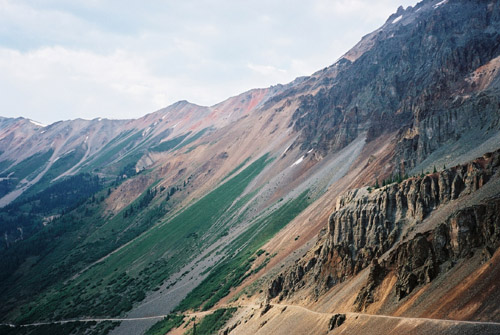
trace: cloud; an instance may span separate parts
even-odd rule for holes
[[[0,30],[0,41],[3,46],[7,46],[17,49],[23,50],[35,48],[45,45],[66,44],[87,44],[86,36],[95,35],[96,29],[93,25],[69,13],[57,10],[49,9],[38,9],[22,3],[22,1],[16,2],[5,0],[0,0],[0,20],[2,23]]]
[[[61,47],[46,47],[31,51],[23,52],[0,47],[0,87],[3,92],[0,107],[3,116],[28,116],[33,119],[49,123],[62,119],[79,118],[91,119],[102,116],[110,118],[131,118],[140,116],[173,103],[181,97],[202,104],[211,105],[258,85],[259,81],[252,78],[243,85],[236,83],[229,91],[226,83],[207,80],[198,80],[184,74],[170,74],[166,76],[157,75],[150,65],[155,61],[149,61],[146,55],[132,53],[126,50],[117,50],[109,54],[98,54],[83,50],[74,50]],[[268,77],[266,66],[256,66],[257,70],[265,72],[259,74]],[[269,81],[268,86],[275,81]],[[283,71],[276,69],[279,74]]]
[[[35,119],[54,121],[65,115],[78,115],[84,118],[92,118],[100,116],[104,113],[111,117],[118,118],[131,117],[139,113],[143,114],[162,107],[171,101],[167,97],[179,94],[179,84],[175,79],[158,77],[148,69],[147,61],[139,56],[124,50],[118,50],[110,54],[102,55],[85,51],[78,51],[57,47],[46,47],[34,51],[22,52],[5,49],[0,49],[0,71],[3,75],[0,79],[2,86],[10,86],[20,93],[3,99],[0,103],[2,112],[18,113],[22,116],[24,110],[34,112],[41,103],[45,109],[55,111],[64,106],[65,112],[49,118],[42,113]],[[21,96],[29,96],[28,101]]]
[[[287,72],[286,70],[277,68],[271,65],[259,65],[250,63],[247,65],[249,69],[263,75],[269,76],[270,75],[284,74]]]

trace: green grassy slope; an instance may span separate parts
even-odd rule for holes
[[[145,335],[163,335],[168,333],[172,329],[180,327],[183,323],[184,315],[180,315],[172,314],[166,317],[162,320],[153,325],[146,333]]]
[[[97,335],[106,335],[119,324],[118,322],[104,321],[102,322],[71,322],[63,324],[56,324],[36,326],[16,327],[0,326],[0,334],[5,335],[69,335],[74,334]]]
[[[233,202],[243,191],[253,178],[259,174],[268,162],[266,154],[237,175],[214,190],[173,217],[166,216],[162,223],[141,236],[128,246],[113,254],[104,261],[92,267],[75,279],[68,282],[64,282],[78,271],[110,251],[127,242],[145,227],[149,227],[162,216],[161,206],[165,200],[165,194],[160,193],[143,209],[126,218],[120,214],[111,219],[103,220],[101,204],[87,203],[61,218],[58,225],[53,225],[53,230],[43,239],[41,234],[36,239],[53,242],[44,245],[48,250],[39,255],[30,269],[10,283],[17,287],[36,288],[43,293],[31,298],[32,302],[21,309],[13,311],[11,317],[16,315],[20,323],[35,320],[68,318],[89,315],[95,316],[106,315],[114,316],[130,310],[134,302],[141,301],[147,292],[154,289],[182,266],[190,260],[185,255],[194,255],[200,251],[204,244],[202,237],[231,206]],[[12,287],[0,293],[4,298],[13,297],[16,288]],[[149,224],[143,224],[150,214],[156,212],[160,214],[153,217]],[[138,228],[134,233],[127,235],[134,227]]]
[[[133,147],[134,143],[138,141],[142,135],[140,131],[135,133],[131,130],[122,133],[106,144],[106,146],[100,150],[99,154],[88,159],[84,164],[83,172],[84,171],[92,172],[94,169],[98,169],[108,165],[112,160],[117,158],[120,152],[127,152]]]
[[[19,228],[22,228],[22,238],[26,239],[43,228],[43,223],[52,221],[46,217],[56,216],[80,204],[102,188],[102,181],[96,176],[88,174],[80,174],[75,176],[69,177],[54,183],[40,192],[31,196],[25,196],[0,209],[0,236],[6,235],[15,237],[19,235]],[[0,251],[9,248],[13,248],[14,257],[16,265],[24,260],[25,253],[17,249],[12,238],[8,238],[1,241],[0,246]],[[4,278],[10,272],[6,270],[7,265],[12,259],[4,254],[3,261],[0,265],[0,278]],[[19,242],[23,244],[26,242]]]
[[[232,256],[217,266],[210,272],[209,276],[182,301],[176,309],[180,311],[202,307],[203,311],[211,308],[222,298],[229,294],[230,290],[238,285],[247,277],[251,274],[250,269],[255,260],[257,251],[263,245],[282,228],[292,220],[307,207],[310,202],[306,191],[296,198],[288,202],[278,209],[253,223],[247,230],[228,246],[227,251]]]
[[[0,295],[9,300],[31,300],[38,293],[51,288],[55,290],[66,286],[62,283],[83,268],[131,240],[149,228],[165,213],[163,208],[159,205],[149,208],[140,208],[135,214],[125,218],[121,215],[106,219],[103,218],[103,199],[108,191],[104,190],[90,198],[74,210],[65,214],[55,221],[28,239],[17,243],[0,255],[4,260],[1,265],[2,270],[8,270],[9,276],[3,280],[1,284]],[[22,256],[25,260],[25,264],[21,265],[21,271],[11,267],[20,265],[14,262]],[[56,304],[50,309],[59,310],[71,307]],[[132,205],[136,205],[142,201],[143,197],[139,197]],[[78,303],[78,296],[71,302]],[[5,304],[2,308],[8,308],[10,304]]]
[[[222,308],[224,309],[219,309],[208,315],[203,318],[200,323],[196,325],[196,334],[193,327],[187,334],[192,335],[207,335],[218,334],[220,330],[224,327],[229,319],[231,319],[232,315],[236,312],[237,308]]]
[[[163,142],[151,148],[151,151],[160,152],[165,152],[171,150],[180,144],[190,133],[191,132],[189,132],[185,134]]]
[[[29,196],[41,191],[50,186],[51,182],[57,177],[69,170],[80,161],[83,157],[85,153],[85,149],[83,147],[79,147],[74,150],[65,154],[55,161],[50,167],[40,180],[27,191],[28,192],[23,193],[23,197]]]
[[[53,153],[53,149],[51,149],[43,153],[37,153],[27,158],[10,168],[0,174],[0,178],[9,178],[0,181],[0,197],[4,196],[16,188],[17,185],[25,178],[31,180],[35,177],[37,173],[41,172],[48,162]],[[4,161],[1,168],[6,168],[10,161]]]

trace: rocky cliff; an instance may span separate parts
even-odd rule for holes
[[[433,212],[449,204],[453,204],[469,195],[474,194],[488,183],[499,178],[500,154],[500,149],[466,164],[447,169],[441,172],[415,177],[368,192],[366,188],[348,192],[338,199],[336,209],[329,219],[327,231],[311,251],[291,268],[283,272],[271,281],[267,294],[270,299],[277,297],[281,299],[293,296],[294,292],[304,287],[313,287],[316,297],[327,291],[335,285],[352,277],[369,266],[368,280],[356,298],[355,309],[361,309],[373,301],[373,292],[390,271],[396,271],[397,281],[394,289],[399,300],[410,293],[416,286],[432,281],[439,273],[447,270],[460,258],[466,257],[480,248],[485,255],[492,255],[500,243],[500,220],[497,214],[500,210],[500,195],[498,189],[493,191],[492,198],[478,205],[452,209],[445,220],[429,226],[425,224]]]
[[[499,87],[497,78],[498,70],[497,58],[500,54],[500,7],[498,1],[449,1],[445,2],[425,1],[405,10],[401,8],[379,29],[363,38],[361,42],[333,66],[325,70],[333,75],[318,74],[322,85],[313,93],[300,96],[300,103],[293,116],[292,127],[301,134],[298,142],[304,149],[315,148],[322,156],[346,146],[362,132],[367,131],[369,141],[386,132],[399,131],[393,162],[397,170],[403,173],[410,171],[433,152],[447,143],[459,141],[465,133],[474,133],[483,140],[492,134],[487,131],[499,131]],[[476,76],[478,70],[485,67],[489,70]],[[478,82],[487,77],[491,78],[482,85]],[[351,56],[355,50],[356,57]]]
[[[372,262],[369,277],[366,284],[356,297],[356,309],[361,310],[374,301],[373,293],[389,271],[395,271],[397,280],[393,290],[398,301],[410,294],[417,286],[429,283],[441,273],[448,271],[461,259],[471,257],[477,252],[481,253],[484,261],[489,260],[500,244],[500,218],[498,214],[500,210],[500,196],[488,200],[483,204],[469,207],[458,211],[453,214],[445,221],[432,230],[424,233],[418,233],[411,239],[398,245],[396,249],[389,254],[388,258],[379,263],[376,258]]]

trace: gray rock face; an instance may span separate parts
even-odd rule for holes
[[[373,301],[372,293],[390,269],[396,268],[398,273],[397,294],[401,299],[411,292],[416,286],[433,280],[439,272],[439,265],[451,260],[467,256],[474,248],[485,247],[495,251],[499,238],[499,219],[493,214],[499,212],[498,199],[481,207],[475,207],[457,212],[444,223],[426,235],[418,234],[409,241],[403,239],[402,232],[419,224],[437,208],[453,200],[472,193],[485,185],[500,168],[500,150],[467,163],[436,173],[395,183],[369,193],[365,190],[350,191],[338,200],[337,209],[329,218],[327,237],[308,258],[301,260],[291,268],[282,273],[271,282],[268,291],[268,298],[287,297],[307,283],[314,283],[318,294],[356,274],[364,268],[371,266],[368,282],[363,290],[359,293],[356,303],[359,309]],[[379,264],[378,258],[399,242],[405,242],[399,244],[387,260]]]
[[[386,132],[398,131],[396,150],[393,161],[397,172],[407,173],[444,144],[458,141],[467,133],[475,133],[480,142],[488,137],[488,130],[500,131],[500,114],[499,109],[500,85],[499,80],[493,80],[485,87],[467,79],[476,69],[487,64],[500,55],[500,7],[498,1],[450,1],[438,7],[434,7],[436,1],[423,1],[412,8],[400,9],[378,30],[366,36],[353,50],[362,49],[356,58],[348,55],[326,70],[335,74],[323,82],[317,92],[301,94],[299,106],[294,113],[291,125],[301,135],[297,142],[304,149],[315,148],[318,153],[323,155],[341,149],[357,138],[360,132],[367,131],[369,141]],[[401,16],[399,23],[393,23],[395,18]],[[498,78],[498,71],[491,76]]]
[[[424,219],[437,207],[461,196],[472,193],[484,185],[490,178],[495,167],[483,168],[479,162],[471,162],[471,163],[419,178],[411,178],[399,184],[395,183],[375,191],[371,194],[354,191],[341,198],[338,203],[338,209],[329,217],[329,229],[331,246],[343,245],[349,248],[351,253],[356,253],[367,246],[376,245],[382,246],[375,253],[383,252],[393,245],[398,238],[403,226],[416,224]],[[358,195],[351,200],[353,194]]]
[[[447,102],[429,111],[424,115],[419,114],[410,127],[401,128],[394,154],[395,171],[404,174],[426,159],[429,155],[444,145],[450,143],[461,143],[464,147],[469,145],[466,140],[461,140],[463,136],[479,138],[487,138],[488,134],[499,130],[500,115],[499,111],[500,101],[500,91],[492,86],[491,90],[474,95],[465,99],[459,98],[453,103]]]
[[[481,205],[466,208],[455,213],[445,222],[441,224],[432,231],[425,234],[419,234],[413,239],[399,246],[381,266],[386,269],[395,268],[397,273],[396,296],[400,299],[411,293],[416,286],[431,282],[440,272],[440,266],[447,262],[452,266],[458,259],[471,256],[479,248],[484,249],[483,255],[491,255],[498,247],[500,243],[500,201],[500,196]]]

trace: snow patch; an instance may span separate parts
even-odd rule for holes
[[[290,147],[292,145],[290,145],[283,151],[282,155],[286,153]]]
[[[435,9],[441,6],[442,5],[443,5],[448,2],[448,0],[445,0],[441,1],[433,6],[434,10]]]
[[[174,128],[181,122],[176,123],[175,126],[174,124],[172,128]]]
[[[419,12],[422,8],[421,6],[420,8],[419,8],[414,12]]]
[[[56,160],[60,158],[61,157],[62,157],[66,156],[75,151],[75,149],[71,149],[71,150],[65,153],[64,153],[60,156],[56,158]]]
[[[99,121],[99,122],[103,120],[102,118],[98,118],[97,121]]]
[[[308,154],[312,152],[313,150],[314,149],[310,149],[307,153]]]
[[[89,136],[85,136],[87,137],[85,138],[84,143],[87,143]]]
[[[42,127],[46,127],[48,125],[45,125],[39,122],[29,119],[29,123],[30,122],[35,125],[38,126]]]
[[[300,158],[295,162],[290,166],[293,166],[297,165],[299,164],[303,161],[304,157],[303,155],[301,158]]]
[[[398,22],[402,19],[402,15],[399,16],[392,21],[392,24],[394,24]]]
[[[143,137],[148,133],[151,128],[152,127],[149,127],[145,129],[142,134]]]
[[[42,134],[46,132],[44,129],[43,131],[39,132]]]

